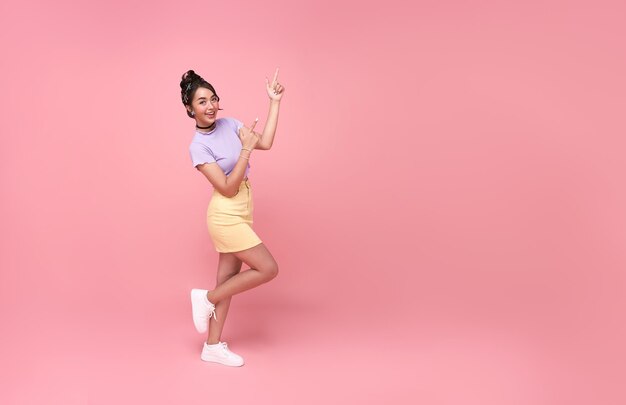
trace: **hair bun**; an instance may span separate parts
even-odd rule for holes
[[[198,80],[203,80],[202,77],[197,74],[192,70],[189,70],[183,74],[182,78],[182,82],[186,83],[191,82]]]
[[[189,88],[187,86],[195,80],[195,76],[197,76],[193,70],[189,70],[183,74],[180,84],[181,89]]]

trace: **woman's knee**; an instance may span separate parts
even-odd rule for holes
[[[275,261],[273,263],[269,265],[264,269],[263,273],[266,275],[267,281],[274,279],[278,274],[279,270],[278,265]]]
[[[278,266],[275,260],[269,251],[263,243],[262,243],[244,251],[235,253],[236,257],[246,263],[252,269],[256,270],[264,276],[264,281],[268,281],[276,277],[278,273]]]

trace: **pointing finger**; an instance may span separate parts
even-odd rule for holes
[[[252,132],[254,128],[258,121],[258,117],[257,116],[254,122],[251,126],[250,128],[250,132]]]
[[[279,68],[277,67],[272,83],[273,86],[276,83],[279,71]]]

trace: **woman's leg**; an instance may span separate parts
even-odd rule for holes
[[[233,295],[255,287],[271,280],[278,274],[278,265],[269,251],[263,243],[248,249],[237,252],[232,252],[233,255],[243,262],[250,266],[250,268],[231,277],[223,283],[207,294],[208,300],[214,304],[227,299]]]
[[[231,253],[219,253],[219,258],[217,274],[216,286],[222,285],[225,282],[240,272],[243,262]],[[213,317],[209,318],[209,331],[207,340],[207,344],[214,344],[219,342],[230,304],[231,298],[229,297],[216,304],[216,315],[218,320],[215,320]]]

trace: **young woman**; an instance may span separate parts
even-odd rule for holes
[[[196,128],[190,147],[190,153],[193,165],[206,177],[213,187],[213,193],[207,209],[207,222],[209,234],[219,256],[216,285],[213,290],[191,289],[192,314],[195,327],[200,334],[208,331],[208,337],[203,347],[201,359],[232,366],[240,366],[244,364],[243,358],[229,350],[227,343],[220,339],[232,296],[272,280],[278,273],[278,265],[262,241],[252,228],[253,218],[253,203],[251,182],[248,177],[250,166],[249,161],[254,150],[271,150],[277,125],[280,102],[285,88],[277,81],[278,68],[271,83],[266,76],[266,88],[270,101],[268,118],[262,134],[253,131],[257,120],[248,128],[235,118],[217,118],[220,99],[213,86],[190,69],[184,74],[180,83],[182,101],[189,117],[196,120]],[[251,268],[240,272],[243,261]]]

